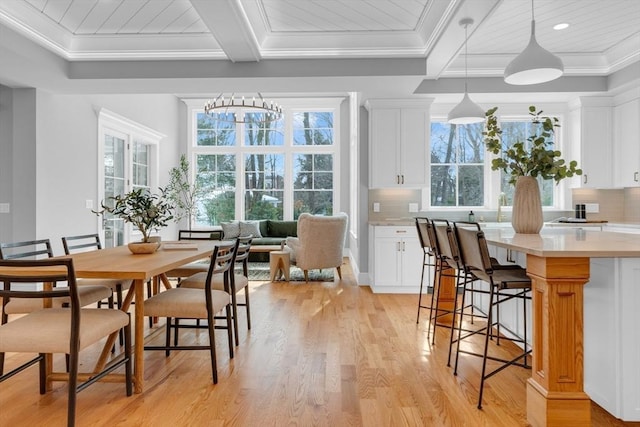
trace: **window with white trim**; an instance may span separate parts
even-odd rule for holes
[[[297,219],[301,212],[330,215],[339,210],[339,109],[341,98],[282,101],[284,115],[281,120],[265,123],[261,112],[236,110],[235,115],[244,115],[244,123],[217,120],[224,117],[206,115],[203,110],[204,101],[187,100],[191,119],[189,155],[194,166],[194,175],[204,190],[197,204],[196,226],[205,227],[232,220],[280,219],[284,220]]]

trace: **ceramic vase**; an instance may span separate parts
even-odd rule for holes
[[[538,234],[542,228],[543,224],[543,220],[541,198],[538,182],[536,178],[529,176],[522,176],[517,179],[515,187],[512,215],[512,225],[516,233],[527,234]]]
[[[133,242],[128,244],[128,249],[134,254],[150,254],[156,252],[160,246],[160,242]]]

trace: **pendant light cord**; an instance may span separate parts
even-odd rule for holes
[[[468,67],[467,63],[468,59],[468,24],[465,24],[465,93],[467,93],[467,89],[468,71]]]

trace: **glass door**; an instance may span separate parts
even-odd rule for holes
[[[126,143],[125,139],[114,135],[110,132],[104,134],[104,203],[108,205],[113,206],[113,201],[109,198],[125,193],[126,175]],[[103,238],[104,246],[108,248],[118,246],[124,244],[124,221],[110,214],[104,213],[102,227],[104,235]]]

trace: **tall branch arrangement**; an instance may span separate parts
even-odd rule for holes
[[[510,175],[509,183],[514,184],[519,176],[529,176],[536,177],[540,176],[545,180],[554,179],[557,185],[564,178],[582,174],[582,170],[577,167],[577,163],[574,159],[567,164],[564,159],[560,158],[562,152],[553,149],[552,136],[555,128],[560,127],[558,118],[542,116],[543,111],[538,111],[535,106],[530,106],[529,111],[535,131],[524,141],[517,141],[509,148],[503,151],[501,139],[502,131],[498,124],[498,119],[495,114],[497,107],[492,108],[486,112],[484,141],[488,151],[498,156],[492,160],[492,170],[501,170]]]
[[[188,228],[191,229],[192,225],[192,220],[196,210],[196,202],[202,191],[201,187],[197,181],[192,182],[189,167],[189,162],[184,154],[181,156],[179,166],[174,167],[169,171],[170,179],[166,189],[167,197],[174,205],[176,209],[175,221],[178,221],[186,217],[188,220]]]

